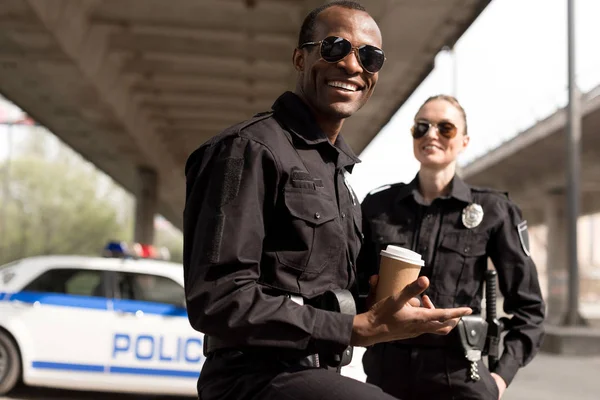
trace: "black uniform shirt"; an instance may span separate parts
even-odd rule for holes
[[[319,128],[306,105],[294,94],[286,92],[273,104],[273,112],[265,113],[228,129],[204,144],[189,157],[186,168],[187,185],[184,218],[184,264],[186,296],[190,321],[194,328],[234,345],[245,346],[268,346],[306,350],[312,350],[333,345],[341,348],[349,344],[353,320],[352,316],[319,309],[310,305],[300,306],[285,295],[292,294],[302,295],[309,303],[327,290],[351,288],[355,280],[355,263],[362,240],[360,206],[344,178],[358,160],[340,135],[333,146]]]
[[[525,238],[526,224],[521,218],[521,212],[506,194],[489,189],[469,186],[456,176],[452,182],[452,189],[449,196],[435,199],[430,205],[426,205],[418,190],[418,175],[410,184],[397,184],[371,192],[364,200],[362,205],[365,242],[358,261],[360,286],[366,290],[368,278],[378,272],[379,252],[389,244],[397,245],[414,250],[422,255],[425,262],[420,274],[429,277],[431,285],[427,292],[436,307],[443,308],[466,306],[471,307],[474,313],[480,313],[486,271],[490,257],[498,273],[499,287],[504,297],[504,309],[507,314],[513,314],[511,330],[504,339],[505,349],[496,371],[509,384],[518,369],[530,361],[538,350],[543,336],[542,324],[545,310],[535,265],[529,255],[528,243]],[[464,208],[474,203],[482,206],[483,218],[477,226],[468,229],[463,222],[462,215]],[[424,335],[419,341],[436,340],[440,336]]]

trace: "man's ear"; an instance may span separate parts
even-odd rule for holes
[[[304,64],[305,60],[304,53],[303,51],[297,48],[294,50],[293,57],[293,63],[296,70],[300,72],[304,70]]]

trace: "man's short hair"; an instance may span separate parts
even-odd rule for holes
[[[304,43],[314,41],[314,31],[318,15],[323,11],[331,7],[335,6],[367,12],[364,6],[357,2],[346,0],[336,0],[318,7],[314,9],[308,14],[304,20],[300,30],[298,43],[298,47]]]

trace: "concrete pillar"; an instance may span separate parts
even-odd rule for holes
[[[156,171],[150,168],[144,167],[140,167],[137,172],[138,178],[138,189],[136,195],[136,209],[135,218],[134,241],[138,243],[147,244],[153,244],[154,238],[154,217],[157,212],[158,202],[158,177]]]
[[[567,308],[568,289],[567,238],[567,227],[566,198],[563,190],[548,193],[545,211],[545,215],[547,228],[547,275],[548,279],[547,302],[547,322],[554,325],[562,324]]]

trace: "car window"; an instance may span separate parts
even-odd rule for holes
[[[45,272],[30,283],[24,289],[25,291],[44,292],[99,297],[105,297],[103,271],[78,269],[52,269]]]
[[[119,297],[123,299],[163,303],[183,307],[185,303],[184,290],[180,284],[171,279],[166,277],[148,274],[134,273],[117,273],[117,288]]]

